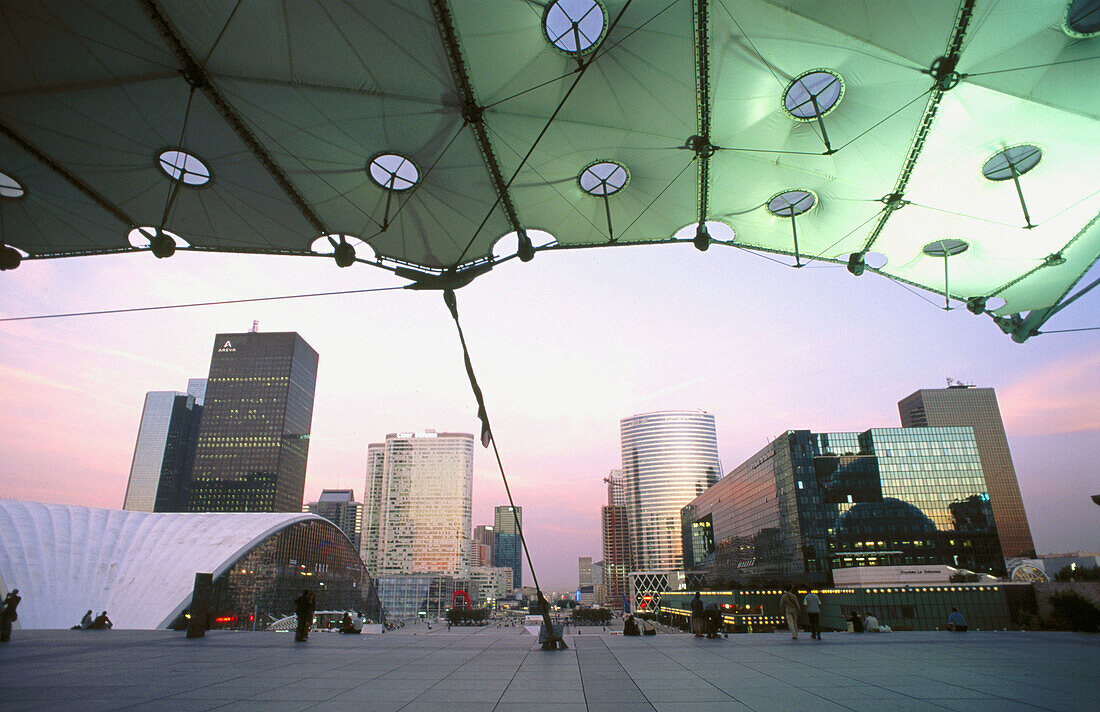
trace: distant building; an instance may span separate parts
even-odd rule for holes
[[[203,408],[192,395],[170,391],[152,391],[146,395],[123,506],[124,510],[150,512],[184,512],[187,507],[195,448]]]
[[[604,601],[617,610],[629,609],[627,575],[634,567],[630,544],[630,532],[626,509],[622,470],[613,470],[605,480],[608,484],[608,505],[602,507],[601,511],[604,572]]]
[[[482,566],[471,566],[469,572],[470,590],[468,591],[473,605],[478,606],[493,604],[497,601],[509,598],[512,592],[512,569],[505,568]]]
[[[512,569],[513,573],[512,589],[522,588],[523,555],[520,534],[522,527],[522,507],[498,506],[494,510],[494,525],[493,566],[498,567],[506,567]]]
[[[909,428],[936,427],[972,427],[977,444],[979,457],[1005,557],[1035,557],[1035,549],[1031,534],[994,389],[955,384],[943,389],[920,389],[898,403],[902,426]]]
[[[385,443],[376,443],[368,445],[366,475],[362,516],[360,555],[371,575],[377,575],[378,570],[379,540],[383,502],[384,467],[386,447]]]
[[[323,489],[317,502],[309,503],[304,506],[303,511],[316,514],[334,523],[348,538],[354,546],[356,551],[360,551],[362,520],[362,505],[354,500],[353,490],[333,490]]]
[[[707,574],[708,581],[771,586],[789,582],[825,584],[832,570],[851,567],[943,564],[980,573],[1004,574],[1004,563],[975,441],[971,428],[871,429],[861,433],[814,433],[804,430],[784,433],[682,509],[682,527],[686,569]]]
[[[629,523],[633,567],[646,570],[680,570],[684,566],[680,530],[680,509],[719,480],[721,474],[714,415],[701,411],[661,411],[632,416],[621,420],[620,427],[627,516]]]
[[[467,592],[470,586],[469,578],[446,575],[425,575],[393,575],[381,576],[376,579],[379,597],[387,619],[394,620],[410,619],[420,617],[441,617],[453,606],[455,599],[462,597],[458,592]]]
[[[578,588],[589,587],[593,586],[593,564],[592,557],[578,557]]]
[[[608,606],[608,600],[606,582],[607,571],[606,562],[602,560],[597,562],[593,563],[592,571],[593,579],[593,591],[594,605],[604,606]]]
[[[256,332],[220,334],[215,337],[194,461],[188,512],[294,512],[301,511],[319,355],[296,333],[262,333]]]
[[[375,568],[379,577],[434,574],[465,577],[469,564],[467,559],[471,517],[472,475],[474,438],[471,434],[428,431],[413,433],[390,433],[384,443],[369,448],[366,491],[379,493],[377,502],[369,502],[364,540],[368,546],[376,542],[376,553],[367,559]]]
[[[476,556],[471,560],[471,565],[484,566],[493,566],[493,561],[494,527],[491,525],[479,525],[474,528],[473,539],[475,543],[474,551]]]

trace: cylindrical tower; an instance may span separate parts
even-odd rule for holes
[[[721,475],[714,416],[702,410],[652,412],[621,419],[622,464],[625,482],[626,505],[634,567],[637,571],[677,570],[683,567],[680,510],[719,479]]]

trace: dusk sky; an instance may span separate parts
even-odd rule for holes
[[[603,476],[620,465],[618,420],[629,415],[663,409],[703,409],[715,415],[723,470],[728,472],[786,429],[840,431],[899,426],[896,402],[916,389],[944,387],[945,376],[996,389],[1038,551],[1100,550],[1100,510],[1088,498],[1100,492],[1100,331],[1044,335],[1018,346],[984,317],[942,309],[942,298],[909,290],[871,273],[855,279],[840,266],[817,264],[795,271],[761,255],[715,246],[705,254],[681,244],[539,253],[532,263],[508,262],[458,292],[460,315],[515,500],[521,507],[539,581],[547,590],[576,588],[578,555],[602,559],[599,508],[606,500]],[[298,331],[320,355],[305,497],[313,501],[323,488],[350,487],[362,498],[367,446],[391,432],[428,429],[478,433],[476,409],[464,370],[458,338],[439,292],[403,291],[35,321],[0,322],[0,497],[121,508],[146,390],[185,390],[188,377],[206,377],[215,332],[247,331],[256,319],[262,331]],[[0,276],[0,317],[404,285],[384,271],[360,265],[340,271],[331,260],[181,253],[163,261],[144,254],[32,261]],[[475,455],[474,524],[492,523],[492,506],[508,503],[492,453],[479,447]],[[1098,326],[1099,289],[1046,324],[1052,330]]]

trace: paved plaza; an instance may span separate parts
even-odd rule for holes
[[[518,628],[428,629],[421,625],[379,635],[348,636],[314,631],[307,643],[297,645],[290,634],[214,632],[194,641],[172,631],[16,631],[11,642],[0,647],[0,710],[166,710],[170,711],[249,710],[272,712],[359,710],[390,712],[493,710],[503,712],[526,710],[615,712],[729,710],[761,712],[796,710],[903,712],[921,710],[981,712],[1016,710],[1088,711],[1100,710],[1100,636],[1068,633],[1003,632],[937,633],[912,632],[875,635],[825,634],[823,642],[777,634],[738,635],[717,641],[676,634],[629,638],[593,630],[567,636],[569,651],[539,651],[535,638]]]

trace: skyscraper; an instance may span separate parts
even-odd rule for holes
[[[374,562],[378,576],[425,574],[466,575],[468,564],[466,554],[471,528],[472,473],[474,437],[470,434],[428,431],[422,432],[388,434],[384,444],[372,445],[368,450],[369,467],[366,487],[367,491],[378,488],[380,492],[376,531],[364,531],[364,540],[378,542]],[[374,480],[378,460],[381,449],[381,481],[376,484]],[[374,527],[375,515],[371,514],[370,526]]]
[[[522,507],[498,506],[494,508],[494,529],[493,566],[511,568],[513,573],[513,589],[518,589],[522,587],[522,564],[523,558],[522,545],[519,533],[522,527]]]
[[[632,416],[621,420],[622,463],[625,485],[626,509],[629,525],[634,569],[641,571],[681,570],[683,564],[680,517],[680,509],[720,479],[721,467],[718,454],[714,416],[703,411],[684,410],[656,412]]]
[[[170,391],[153,391],[146,394],[142,415],[123,507],[125,510],[151,512],[186,512],[193,459],[202,408],[191,395]]]
[[[263,333],[255,332],[216,335],[205,393],[203,417],[198,436],[188,510],[195,512],[301,512],[318,361],[318,354],[296,333]]]
[[[604,481],[608,483],[608,505],[601,507],[603,548],[604,556],[603,565],[605,569],[604,582],[606,596],[612,607],[617,609],[627,607],[626,598],[629,594],[627,586],[627,574],[633,570],[633,560],[631,554],[629,528],[626,511],[626,501],[622,470],[612,470]]]
[[[362,505],[354,500],[353,490],[347,489],[332,490],[323,489],[318,501],[304,505],[303,511],[319,515],[335,524],[348,538],[354,546],[356,552],[360,552],[362,520]]]
[[[494,526],[490,525],[479,525],[474,528],[473,537],[477,562],[471,560],[471,566],[475,565],[487,567],[492,567],[493,563],[493,557],[492,553],[495,536]]]
[[[383,499],[383,481],[386,446],[383,442],[368,445],[361,534],[360,555],[368,571],[372,576],[376,576],[378,571],[378,549]]]
[[[969,427],[973,429],[986,486],[1004,555],[1008,557],[1035,557],[1035,550],[994,389],[955,384],[943,389],[921,389],[901,400],[898,404],[902,427]]]

